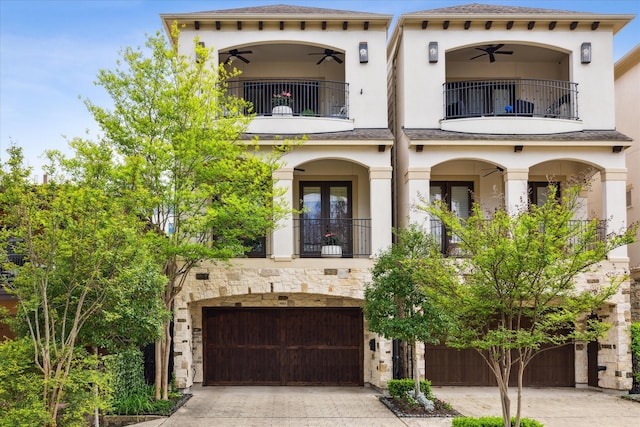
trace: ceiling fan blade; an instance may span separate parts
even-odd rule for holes
[[[495,62],[496,61],[495,57],[493,53],[489,53],[489,58],[491,63]]]
[[[253,52],[249,50],[245,51],[237,51],[237,54],[252,54]]]
[[[487,55],[487,53],[483,53],[483,54],[478,55],[471,58],[469,59],[471,60]]]
[[[332,55],[332,58],[339,64],[343,63],[343,60],[342,60],[336,56],[334,55]]]
[[[324,56],[315,64],[318,65],[320,64],[325,60],[326,56]]]
[[[239,55],[237,56],[236,57],[245,63],[249,63],[250,61],[243,57]]]
[[[504,44],[499,44],[494,47],[491,48],[495,51],[500,49],[506,45]]]

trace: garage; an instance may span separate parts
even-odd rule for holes
[[[460,350],[440,345],[426,346],[425,360],[426,368],[426,377],[435,385],[493,386],[497,384],[493,374],[486,363],[476,350],[468,349]],[[525,369],[523,381],[525,386],[552,387],[575,386],[575,353],[573,344],[569,344],[543,351],[534,357]],[[509,385],[517,386],[517,372],[513,369]]]
[[[361,308],[262,308],[211,307],[203,309],[203,339],[204,385],[363,385],[363,319]]]

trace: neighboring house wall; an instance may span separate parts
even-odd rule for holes
[[[625,150],[626,162],[628,172],[627,183],[627,190],[628,196],[627,216],[629,224],[640,221],[640,160],[640,120],[638,120],[638,101],[640,97],[640,44],[635,47],[615,64],[616,125],[618,130],[634,139],[633,145]],[[640,234],[636,242],[629,245],[628,249],[632,281],[631,288],[632,321],[640,323]]]

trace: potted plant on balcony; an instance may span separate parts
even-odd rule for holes
[[[321,255],[323,257],[342,257],[342,248],[341,243],[336,233],[325,233],[322,240]]]
[[[273,95],[271,101],[273,107],[272,114],[281,114],[279,115],[288,114],[288,115],[292,114],[292,110],[291,106],[293,102],[291,93],[283,90],[279,93]]]

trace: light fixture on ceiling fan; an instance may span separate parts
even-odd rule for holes
[[[474,48],[485,53],[480,54],[469,59],[472,60],[483,56],[488,55],[491,63],[495,62],[496,60],[494,55],[498,54],[505,55],[512,55],[514,51],[500,51],[498,50],[505,46],[504,44],[500,44],[496,45],[490,45],[485,48]]]
[[[334,60],[339,64],[343,63],[342,59],[335,55],[342,55],[342,53],[335,51],[331,49],[324,49],[324,53],[309,53],[309,55],[325,55],[315,64],[317,65],[321,64],[324,60],[330,61]]]

